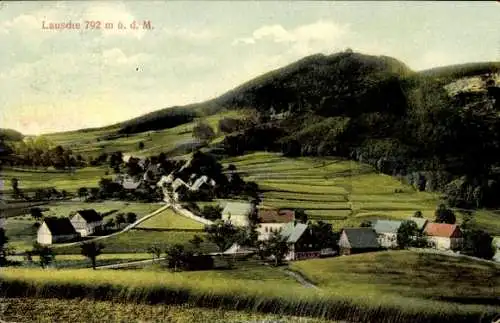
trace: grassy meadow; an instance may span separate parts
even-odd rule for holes
[[[292,269],[303,272],[320,286],[320,290],[306,288],[282,275],[277,268],[249,268],[246,273],[231,271],[172,272],[144,270],[122,270],[118,276],[116,271],[108,270],[94,271],[86,269],[58,270],[55,276],[52,270],[6,268],[0,277],[0,295],[4,297],[18,297],[74,299],[83,298],[90,301],[111,301],[119,303],[162,304],[170,305],[183,304],[191,306],[276,314],[281,315],[304,316],[333,320],[392,322],[485,322],[499,311],[498,305],[485,305],[489,302],[497,302],[495,291],[499,268],[489,268],[482,264],[461,259],[435,259],[435,255],[427,254],[420,255],[403,252],[397,255],[391,253],[371,254],[339,258],[302,261],[293,264]],[[459,279],[458,273],[468,278],[473,271],[479,277],[466,280]],[[440,298],[454,295],[461,299],[444,301]],[[375,284],[366,284],[371,279]],[[414,287],[417,293],[410,294]],[[470,293],[463,294],[470,289]]]
[[[500,301],[498,297],[498,286],[500,286],[500,265],[491,263],[480,262],[465,258],[455,257],[411,251],[388,251],[362,254],[325,259],[317,259],[293,262],[290,266],[294,270],[301,273],[321,288],[326,290],[351,296],[362,295],[375,299],[392,298],[401,298],[421,300],[440,300],[464,304],[486,304],[500,310]]]

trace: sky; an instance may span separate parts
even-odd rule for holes
[[[391,2],[251,1],[234,2],[228,1],[165,1],[117,2],[87,1],[45,2],[0,2],[0,128],[13,128],[25,134],[38,134],[108,125],[166,107],[199,102],[213,98],[263,73],[286,65],[308,55],[318,53],[330,54],[350,48],[356,52],[375,55],[389,55],[402,61],[415,70],[465,62],[500,61],[500,3],[494,1],[472,2]],[[80,29],[50,29],[51,24],[80,23]],[[152,29],[131,29],[130,23],[150,21]],[[99,21],[102,29],[92,29],[93,21]],[[113,23],[113,28],[104,28],[106,23]],[[120,21],[126,29],[117,28]]]

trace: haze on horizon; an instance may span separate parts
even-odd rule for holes
[[[329,54],[349,48],[361,53],[393,56],[415,70],[468,62],[500,61],[500,4],[494,1],[461,3],[447,2],[186,2],[177,1],[168,2],[4,2],[0,3],[0,43],[5,44],[0,52],[0,84],[2,91],[0,98],[0,128],[12,128],[29,135],[108,125],[166,107],[203,101],[215,97],[252,78],[311,54],[320,53]],[[42,29],[42,24],[71,22],[84,24],[85,20],[130,24],[133,20],[151,22],[154,30],[84,30],[47,30]]]

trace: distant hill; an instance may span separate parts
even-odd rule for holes
[[[413,71],[402,62],[392,57],[368,55],[346,51],[329,55],[317,54],[306,57],[296,62],[264,74],[245,83],[212,100],[183,106],[177,106],[163,109],[117,124],[123,133],[132,133],[170,128],[181,124],[190,122],[197,116],[210,115],[222,111],[243,108],[252,108],[262,112],[272,110],[278,113],[284,111],[296,112],[300,114],[313,109],[315,113],[325,116],[334,116],[340,114],[357,114],[365,112],[387,110],[400,112],[406,108],[406,89],[422,81],[446,83],[462,77],[496,72],[500,71],[500,63],[496,62],[473,63],[435,68],[419,72]]]
[[[23,140],[24,136],[23,134],[15,130],[11,129],[4,128],[0,128],[0,140],[9,141],[19,141]]]

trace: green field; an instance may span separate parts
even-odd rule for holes
[[[74,193],[81,187],[98,187],[99,180],[102,178],[110,178],[112,175],[106,175],[107,167],[88,167],[79,169],[74,172],[62,171],[46,171],[38,169],[21,169],[3,168],[0,174],[0,179],[4,181],[4,185],[3,190],[9,191],[11,190],[10,179],[15,178],[19,179],[19,188],[22,190],[27,190],[41,188],[53,187],[60,191],[63,190]]]
[[[204,234],[200,232],[184,231],[166,231],[168,232],[133,229],[127,232],[107,238],[100,241],[105,245],[105,249],[107,253],[143,253],[147,252],[149,247],[153,245],[159,245],[162,250],[166,250],[166,247],[170,245],[177,244],[189,245],[189,242],[194,236],[196,234],[204,238]],[[80,254],[80,247],[76,246],[72,247],[63,247],[57,248],[56,253],[61,254]],[[216,246],[208,242],[203,242],[200,247],[200,252],[213,252],[217,251]]]
[[[150,229],[197,229],[201,230],[205,227],[203,224],[190,219],[176,213],[171,209],[169,209],[156,215],[145,221],[138,226],[139,228]]]
[[[68,217],[76,211],[83,209],[94,209],[98,212],[105,215],[105,221],[116,216],[116,214],[132,212],[137,214],[138,219],[160,208],[162,205],[154,203],[145,203],[114,201],[105,201],[103,202],[94,202],[90,203],[82,202],[54,202],[48,205],[42,207],[45,211],[43,212],[44,216]],[[6,219],[6,233],[10,240],[9,245],[14,248],[18,253],[31,248],[36,238],[36,229],[34,226],[35,222],[30,215],[26,215]]]
[[[312,220],[322,220],[331,222],[336,230],[350,226],[357,226],[365,220],[382,219],[405,219],[413,215],[416,210],[422,211],[424,217],[433,220],[435,210],[440,201],[439,194],[420,192],[390,176],[378,173],[370,166],[351,161],[332,158],[314,158],[310,157],[288,158],[274,153],[258,152],[223,160],[225,165],[234,164],[245,180],[257,182],[263,193],[263,203],[267,206],[283,208],[303,208]],[[480,210],[474,213],[478,226],[494,234],[500,234],[500,222],[496,213],[488,210]],[[457,211],[458,217],[458,223],[462,220],[461,213]]]
[[[240,311],[234,311],[195,307],[187,305],[168,306],[164,305],[152,305],[89,300],[85,299],[73,300],[19,298],[3,298],[0,304],[6,308],[2,315],[2,319],[15,322],[63,323],[70,322],[78,323],[97,322],[119,323],[128,322],[157,322],[180,323],[204,323],[249,322],[276,322],[305,323],[321,323],[329,321],[310,318],[275,315],[269,315]]]
[[[469,304],[483,302],[499,309],[498,296],[498,286],[500,286],[500,265],[455,257],[409,251],[386,251],[325,259],[321,259],[293,262],[291,268],[301,273],[322,288],[332,292],[350,296],[363,295],[376,299],[405,299],[409,302],[417,302],[421,300],[440,300],[458,303]]]
[[[240,118],[244,115],[245,111],[229,111],[205,117],[199,118],[192,122],[172,128],[163,130],[143,132],[109,140],[104,139],[106,136],[114,134],[119,128],[117,127],[110,127],[106,129],[100,129],[85,131],[75,131],[45,135],[48,139],[56,144],[62,145],[71,149],[75,152],[95,156],[103,152],[108,153],[119,150],[125,153],[141,156],[145,156],[158,154],[162,152],[167,152],[175,148],[176,146],[192,139],[192,130],[196,123],[200,120],[207,122],[217,132],[218,121],[225,117]],[[139,142],[143,142],[146,147],[142,150],[138,149]],[[224,136],[220,136],[214,140],[220,139]]]

